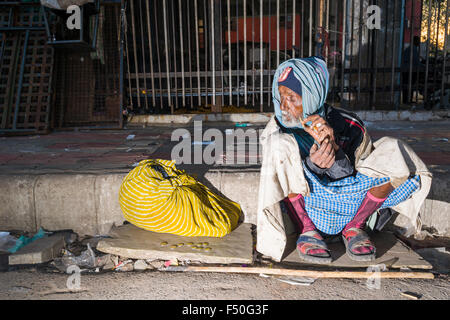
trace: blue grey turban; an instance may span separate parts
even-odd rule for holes
[[[327,95],[329,87],[329,75],[325,61],[318,57],[308,57],[310,58],[295,59],[291,59],[284,62],[278,67],[275,73],[273,81],[272,90],[273,101],[275,110],[275,114],[278,120],[284,127],[289,128],[282,122],[282,118],[280,104],[280,96],[278,86],[278,81],[281,75],[286,68],[290,67],[293,69],[294,75],[301,84],[303,111],[303,118],[306,118],[311,115],[318,114],[323,117],[325,116],[324,105]],[[301,124],[297,128],[304,128]]]

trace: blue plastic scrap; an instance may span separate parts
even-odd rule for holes
[[[46,236],[46,232],[41,227],[37,233],[31,238],[24,236],[22,236],[18,239],[17,240],[15,246],[7,250],[11,253],[15,253],[16,252],[23,247],[32,242],[38,239],[42,238]]]

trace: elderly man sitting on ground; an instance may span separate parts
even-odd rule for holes
[[[275,74],[272,91],[275,113],[261,135],[263,157],[258,205],[257,234],[257,250],[279,262],[282,258],[287,240],[283,212],[287,213],[295,224],[300,235],[297,241],[297,250],[302,260],[313,263],[330,263],[332,258],[323,236],[341,234],[347,253],[351,259],[358,261],[373,261],[376,257],[376,249],[364,228],[369,217],[380,209],[391,208],[407,217],[409,229],[416,231],[421,228],[419,210],[429,191],[431,184],[431,175],[425,165],[409,146],[395,138],[385,137],[372,144],[370,137],[362,121],[354,114],[331,106],[325,103],[328,90],[329,75],[324,60],[318,56],[302,59],[291,59],[281,64]]]

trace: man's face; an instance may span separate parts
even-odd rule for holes
[[[282,113],[282,121],[286,126],[291,127],[295,127],[300,125],[302,120],[303,112],[302,101],[302,97],[295,92],[288,88],[284,86],[279,86],[280,100],[281,103],[280,106]]]

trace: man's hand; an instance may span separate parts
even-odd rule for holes
[[[321,117],[318,115],[312,115],[302,121],[303,126],[306,132],[310,134],[321,146],[323,142],[327,137],[332,146],[334,151],[338,151],[339,147],[335,142],[334,131],[330,125]],[[307,122],[311,122],[311,126],[306,126]]]
[[[329,138],[325,138],[321,145],[320,149],[315,143],[310,150],[310,160],[317,166],[323,169],[327,169],[331,167],[335,162],[335,151],[333,147],[332,143],[330,143]]]

